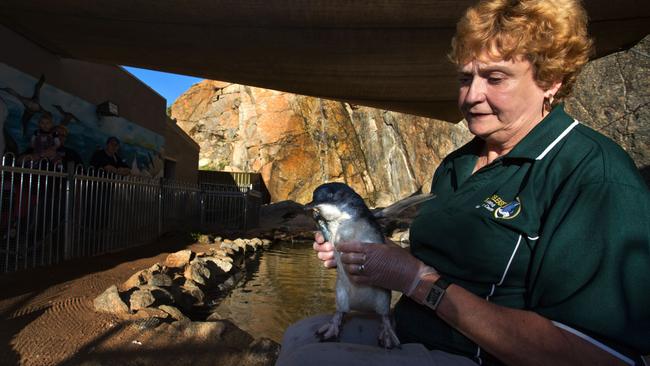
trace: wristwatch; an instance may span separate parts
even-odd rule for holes
[[[429,292],[426,296],[424,300],[423,304],[435,311],[446,292],[446,290],[450,285],[451,283],[441,276],[434,282],[434,283]]]

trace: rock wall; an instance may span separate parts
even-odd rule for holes
[[[292,199],[303,203],[310,200],[313,189],[325,181],[342,181],[348,183],[372,205],[387,205],[422,188],[428,192],[433,171],[445,155],[471,138],[465,126],[339,102],[246,86],[206,80],[193,86],[172,105],[171,114],[182,128],[199,143],[201,149],[199,166],[206,169],[261,172],[273,201]]]
[[[581,73],[572,97],[566,101],[566,109],[577,119],[611,138],[625,149],[635,162],[646,182],[650,187],[650,36],[646,36],[643,40],[629,50],[610,55],[590,62]]]
[[[340,181],[348,183],[373,206],[385,206],[412,193],[420,188],[428,192],[432,174],[442,158],[471,138],[464,124],[456,124],[345,103],[222,82],[206,80],[193,86],[172,105],[171,114],[182,128],[199,143],[201,148],[199,166],[204,169],[261,172],[273,201],[293,200],[303,203],[310,200],[313,189],[323,182]],[[650,36],[633,48],[596,60],[587,65],[576,86],[574,96],[566,101],[567,110],[582,122],[611,137],[628,151],[649,183],[650,180]]]

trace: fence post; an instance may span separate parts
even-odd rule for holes
[[[162,236],[163,224],[163,178],[159,178],[158,193],[158,237]]]
[[[199,191],[200,203],[200,213],[199,211],[200,217],[200,226],[199,231],[205,231],[205,193],[204,189],[200,189]]]
[[[244,202],[243,219],[244,217],[243,229],[245,232],[248,228],[248,210],[249,198],[250,186],[248,190],[244,195]]]
[[[68,164],[67,168],[66,191],[65,202],[64,225],[64,261],[72,258],[71,228],[72,215],[71,212],[73,206],[72,202],[73,196],[72,187],[74,187],[73,183],[76,176],[74,173],[74,164]]]

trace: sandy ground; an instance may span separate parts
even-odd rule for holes
[[[55,266],[0,276],[0,365],[115,365],[169,365],[174,364],[235,365],[242,364],[242,357],[249,360],[243,364],[258,364],[249,350],[242,353],[242,345],[247,345],[254,339],[228,322],[221,323],[218,342],[201,334],[190,337],[178,337],[178,332],[143,329],[140,323],[124,320],[108,314],[96,313],[93,307],[93,299],[111,285],[122,283],[135,272],[162,261],[169,253],[186,248],[200,251],[200,245],[194,244],[188,235],[174,234],[162,238],[156,243],[102,256],[66,262]]]

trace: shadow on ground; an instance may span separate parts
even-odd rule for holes
[[[51,287],[89,275],[107,270],[123,263],[138,259],[157,256],[162,253],[174,251],[187,246],[193,242],[192,238],[186,233],[173,233],[164,236],[150,244],[89,258],[75,259],[47,267],[43,267],[4,274],[0,274],[0,326],[0,364],[5,365],[17,365],[23,362],[13,343],[20,332],[46,312],[53,305],[46,302],[39,305],[29,304],[36,298]]]

